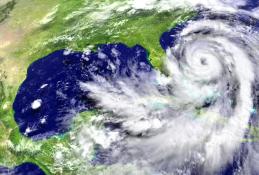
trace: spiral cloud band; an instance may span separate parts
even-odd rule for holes
[[[249,124],[251,114],[254,108],[257,108],[256,93],[255,89],[258,81],[257,77],[258,73],[257,67],[258,65],[258,25],[258,21],[247,16],[237,15],[225,15],[206,13],[202,13],[202,18],[188,23],[183,30],[177,33],[174,37],[176,37],[175,44],[172,48],[168,50],[169,56],[171,52],[168,69],[172,76],[175,76],[177,80],[187,79],[193,85],[192,92],[199,94],[199,98],[208,98],[208,94],[203,90],[203,88],[212,90],[217,93],[217,97],[213,101],[213,105],[210,109],[216,112],[226,119],[226,123],[222,126],[213,130],[210,134],[209,138],[204,144],[204,153],[206,162],[205,166],[211,170],[219,168],[227,162],[231,160],[237,149],[240,148],[240,141],[244,136]],[[257,122],[252,122],[250,125],[257,126]],[[195,90],[197,86],[199,87],[197,93]]]
[[[117,80],[111,82],[98,78],[92,83],[81,83],[82,89],[90,92],[90,96],[98,101],[98,106],[106,113],[97,119],[105,123],[113,123],[114,127],[106,127],[104,133],[110,142],[97,152],[97,163],[113,164],[118,163],[137,163],[138,167],[152,173],[185,174],[255,174],[259,173],[257,162],[259,154],[257,152],[258,146],[257,142],[246,142],[243,140],[254,137],[248,132],[250,127],[258,127],[257,112],[258,57],[259,53],[257,48],[259,41],[258,28],[259,24],[257,19],[241,14],[229,14],[213,13],[209,11],[204,11],[199,13],[197,17],[183,24],[178,25],[170,31],[163,34],[161,38],[161,44],[167,54],[167,58],[165,62],[165,74],[154,71],[148,75],[144,74],[134,78]],[[87,137],[92,137],[88,129],[82,129],[81,134]],[[102,157],[108,157],[105,161]]]
[[[186,22],[181,23],[161,35],[160,43],[165,52],[164,62],[162,71],[154,69],[148,59],[148,51],[140,45],[129,47],[121,43],[97,45],[97,51],[90,51],[86,53],[60,50],[34,62],[28,69],[27,77],[19,89],[13,106],[15,113],[15,119],[22,134],[35,139],[45,138],[68,131],[73,117],[80,112],[93,110],[98,111],[88,122],[82,124],[72,132],[71,140],[76,147],[75,153],[79,153],[80,159],[86,160],[87,166],[100,165],[105,165],[109,168],[124,167],[131,167],[130,174],[136,175],[200,175],[237,174],[254,175],[259,174],[259,145],[256,139],[258,128],[259,62],[259,23],[257,9],[251,5],[250,1],[213,1],[221,7],[212,9],[213,4],[199,0],[185,0],[190,4],[196,7],[197,15]],[[138,1],[132,0],[130,6],[135,9],[154,9],[173,10],[161,7],[178,7],[174,0],[166,0]],[[179,8],[182,6],[179,0]]]

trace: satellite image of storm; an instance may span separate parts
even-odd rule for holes
[[[259,175],[259,0],[0,0],[0,175]]]

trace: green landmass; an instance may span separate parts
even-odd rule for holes
[[[14,8],[15,2],[14,0],[9,0],[11,1],[6,1],[6,2],[1,4],[0,2],[0,23],[4,21],[8,16],[11,10]]]
[[[149,53],[149,59],[156,69],[161,69],[165,55],[159,43],[159,39],[162,33],[173,27],[177,24],[190,18],[196,14],[189,9],[177,9],[169,11],[145,10],[134,11],[134,9],[129,8],[121,12],[119,10],[125,3],[125,1],[105,0],[92,1],[88,0],[22,0],[14,1],[6,1],[3,6],[0,3],[0,132],[0,166],[12,167],[20,164],[24,162],[33,162],[40,166],[48,175],[57,174],[77,174],[92,175],[98,172],[102,172],[106,167],[102,166],[92,167],[88,167],[87,163],[78,156],[74,149],[75,145],[71,143],[72,137],[77,131],[82,123],[87,123],[91,117],[95,115],[97,111],[86,112],[79,114],[75,117],[70,131],[61,135],[52,137],[48,139],[39,141],[34,141],[21,135],[13,116],[12,104],[20,84],[25,79],[28,66],[34,61],[49,54],[56,50],[61,49],[68,48],[79,51],[83,51],[86,49],[94,49],[96,44],[121,42],[131,46],[139,44],[146,48]],[[253,141],[259,138],[259,129],[251,127],[251,132],[254,138],[246,141]],[[63,152],[65,162],[58,162],[55,156],[58,151]],[[203,113],[199,109],[196,113]]]
[[[135,11],[130,8],[122,12],[116,11],[126,2],[122,1],[115,1],[101,0],[97,1],[83,0],[76,0],[72,1],[62,0],[18,0],[15,5],[10,1],[6,6],[0,7],[0,116],[0,165],[10,167],[18,165],[24,162],[32,162],[38,165],[48,174],[93,174],[94,172],[103,170],[102,166],[91,168],[87,167],[88,172],[83,172],[85,160],[81,160],[73,150],[71,143],[71,133],[75,132],[79,123],[87,122],[91,116],[94,116],[92,112],[86,112],[78,115],[75,120],[69,132],[49,139],[38,141],[33,141],[20,133],[17,125],[13,118],[14,114],[12,107],[13,102],[19,86],[26,77],[26,71],[29,65],[34,61],[59,49],[69,48],[74,50],[81,51],[94,48],[96,44],[121,42],[131,46],[139,44],[148,50],[151,63],[158,69],[162,68],[163,59],[165,55],[159,43],[159,39],[162,33],[195,15],[191,10],[176,9],[171,11],[143,10]],[[58,164],[55,160],[55,155],[58,150],[62,150],[66,156],[68,163]]]

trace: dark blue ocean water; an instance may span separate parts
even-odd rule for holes
[[[144,48],[138,45],[130,48],[123,44],[119,43],[120,44],[110,44],[100,45],[97,52],[92,52],[86,55],[80,52],[74,52],[67,55],[65,54],[66,50],[60,50],[53,53],[32,63],[28,69],[27,77],[20,87],[14,102],[13,107],[15,114],[15,119],[19,126],[20,132],[35,139],[45,138],[53,135],[65,132],[68,130],[71,123],[71,119],[79,112],[88,110],[93,108],[95,103],[92,99],[88,98],[87,93],[81,90],[79,82],[93,81],[93,77],[98,75],[108,79],[116,79],[120,77],[130,77],[137,76],[141,72],[152,72],[152,67],[148,60],[148,53]],[[40,101],[41,105],[37,108],[33,108],[32,105],[34,101]]]
[[[79,84],[81,82],[94,81],[93,77],[97,75],[109,80],[125,77],[137,77],[139,73],[144,73],[148,74],[152,72],[153,68],[148,59],[148,52],[142,46],[137,45],[131,48],[121,43],[115,44],[105,44],[99,45],[97,51],[86,54],[79,52],[66,53],[66,50],[58,50],[32,63],[28,69],[27,76],[21,85],[15,99],[13,106],[15,113],[15,120],[19,127],[21,133],[36,140],[45,138],[68,131],[73,117],[80,112],[89,110],[95,108],[95,100],[89,98],[86,92],[82,91]],[[165,50],[169,47],[173,47],[180,31],[189,23],[187,22],[178,25],[173,29],[162,34],[160,39],[161,47]],[[222,170],[221,174],[231,175],[242,163],[242,159],[238,158],[238,161],[233,161],[227,168]],[[257,28],[259,23],[255,20],[249,17],[241,15],[232,16],[233,20],[244,22]],[[229,19],[230,15],[217,15],[205,16],[211,19]],[[32,164],[24,166],[24,164],[17,168],[22,172],[29,172],[26,167],[36,168]],[[192,19],[195,20],[203,19],[205,17],[202,12]],[[249,3],[245,8],[253,8]],[[17,167],[11,172],[16,172]],[[3,172],[8,169],[2,168]],[[36,107],[32,104],[37,104]]]
[[[24,163],[11,169],[3,167],[0,166],[0,175],[45,175],[45,173],[36,165],[32,163]]]
[[[168,48],[173,48],[178,41],[180,34],[185,27],[187,26],[190,21],[197,21],[205,19],[216,20],[220,20],[228,22],[234,26],[237,24],[248,26],[252,27],[252,30],[259,31],[259,21],[256,19],[252,17],[245,15],[241,13],[235,14],[229,15],[231,14],[220,14],[212,13],[209,11],[200,11],[197,16],[194,17],[190,20],[186,22],[181,23],[175,27],[168,31],[163,33],[160,39],[160,43],[162,48],[165,50]],[[240,168],[244,166],[244,161],[246,160],[248,153],[248,143],[243,143],[242,142],[241,147],[234,155],[232,162],[229,162],[228,165],[220,170],[219,171],[217,175],[231,175],[236,174],[236,173]],[[193,34],[200,34],[205,36],[210,34],[210,31],[206,29],[202,30],[198,30]],[[173,53],[176,58],[176,59],[180,60],[182,58],[183,54],[184,53],[175,52],[172,50]],[[251,7],[256,4],[255,3],[251,1],[252,5],[248,3],[246,8],[253,8],[258,6],[259,5],[259,1],[258,0],[258,5]],[[192,173],[194,175],[199,175],[200,173],[199,169],[195,170],[195,168]],[[257,173],[252,172],[251,171],[252,175],[257,175]],[[255,145],[259,143],[257,143],[252,144]]]
[[[108,80],[126,77],[132,77],[137,78],[140,73],[148,73],[152,72],[152,67],[148,59],[148,54],[146,50],[138,44],[131,48],[121,43],[116,44],[105,44],[99,45],[97,51],[85,54],[81,52],[75,52],[67,53],[67,50],[59,50],[32,63],[28,69],[26,78],[20,87],[16,96],[13,106],[15,113],[15,120],[19,127],[21,133],[34,139],[41,139],[66,132],[69,128],[71,123],[71,119],[79,112],[88,110],[94,108],[95,102],[87,96],[87,92],[82,91],[79,84],[81,82],[94,81],[93,77],[98,75]],[[26,174],[28,172],[36,173],[32,175],[37,175],[34,164],[24,164],[11,170],[4,168],[0,170],[4,173],[10,171],[14,174]],[[38,106],[33,106],[34,101],[38,101]]]
[[[254,9],[258,7],[259,5],[259,1],[257,0],[246,0],[246,1],[245,5],[238,7],[245,10],[249,10],[249,11]]]

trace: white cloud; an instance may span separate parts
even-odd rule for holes
[[[101,77],[96,77],[96,82],[81,82],[81,88],[86,91],[90,91],[90,96],[98,102],[98,107],[102,108],[103,112],[112,112],[112,115],[104,116],[103,123],[107,120],[116,123],[122,123],[121,133],[126,131],[126,135],[117,135],[111,140],[115,142],[121,139],[123,151],[118,147],[113,147],[111,143],[103,147],[114,149],[109,158],[118,162],[137,162],[147,168],[156,171],[161,169],[170,174],[180,170],[183,174],[191,171],[190,167],[184,170],[183,165],[188,164],[203,165],[205,174],[212,174],[232,160],[235,152],[239,150],[242,140],[247,128],[251,110],[253,106],[252,85],[256,78],[254,62],[258,63],[258,52],[255,46],[259,45],[256,33],[252,33],[248,27],[219,20],[207,20],[191,21],[181,33],[180,39],[176,41],[176,47],[167,49],[167,68],[170,75],[166,76],[155,71],[151,74],[141,74],[139,78],[122,78],[110,82]],[[201,108],[207,99],[213,100],[209,108]],[[194,34],[203,29],[209,30],[210,34],[204,35]],[[181,58],[178,62],[174,55],[177,51],[184,51],[184,55],[180,52]],[[249,47],[241,42],[234,42],[233,38],[239,39],[249,44]],[[236,105],[232,106],[231,101],[234,95],[236,99]],[[110,140],[108,135],[102,135],[101,140]],[[229,90],[226,83],[230,83]],[[233,92],[232,96],[227,93]],[[232,89],[237,86],[237,90]]]

